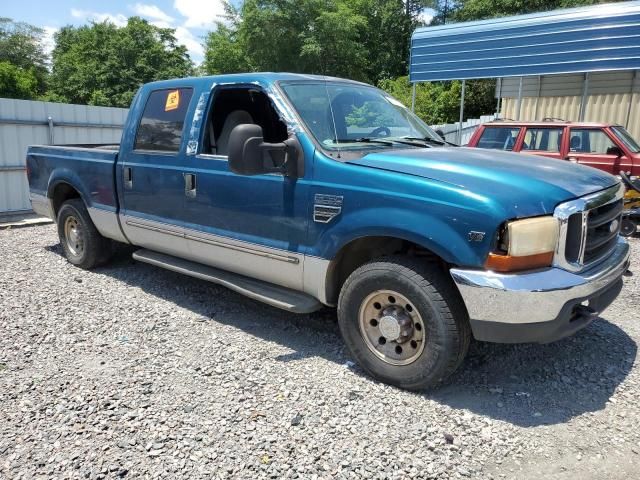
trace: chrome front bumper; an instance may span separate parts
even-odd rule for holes
[[[570,324],[579,319],[586,327],[585,312],[593,317],[607,307],[619,292],[612,292],[629,266],[630,249],[626,241],[620,237],[618,243],[610,255],[605,260],[583,272],[571,272],[558,268],[551,268],[528,273],[503,274],[478,270],[451,269],[451,274],[459,290],[468,311],[474,335],[480,340],[506,342],[537,341],[554,341],[554,335],[547,336],[543,333],[548,326],[560,338],[577,330],[578,323]],[[535,333],[528,334],[527,326],[534,326]],[[509,327],[513,327],[514,336],[510,338]],[[606,302],[600,298],[606,296]]]

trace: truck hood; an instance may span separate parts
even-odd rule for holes
[[[523,154],[473,148],[442,148],[406,149],[371,153],[359,159],[349,160],[353,164],[405,174],[448,183],[493,200],[512,213],[513,217],[551,213],[558,203],[601,190],[616,184],[618,180],[613,176],[599,170],[565,161]]]

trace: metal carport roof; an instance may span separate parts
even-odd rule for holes
[[[410,82],[472,79],[569,73],[581,73],[610,70],[630,70],[640,68],[640,1],[625,2],[486,20],[420,28],[413,33],[411,43]]]

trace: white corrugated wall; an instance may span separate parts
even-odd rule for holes
[[[579,121],[585,75],[570,74],[540,77],[523,77],[522,93],[523,97],[520,109],[520,119],[517,118],[517,98],[519,86],[519,78],[502,79],[501,93],[502,101],[501,115],[505,118],[527,121],[538,121],[546,117],[555,117],[570,121]],[[591,122],[615,123],[625,126],[635,139],[640,139],[640,73],[634,76],[633,71],[595,73],[589,74],[584,121]]]
[[[0,99],[0,214],[31,210],[25,168],[26,149],[29,145],[42,144],[119,143],[128,110],[120,108],[103,107],[8,99]]]

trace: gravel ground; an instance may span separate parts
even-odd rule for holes
[[[125,253],[109,266],[89,273],[73,267],[64,260],[53,225],[0,231],[0,478],[363,478],[636,478],[640,457],[640,366],[638,362],[640,283],[637,276],[627,277],[621,298],[596,322],[573,337],[550,345],[498,345],[474,343],[463,367],[440,390],[419,394],[405,392],[373,381],[348,359],[338,333],[334,311],[299,316],[272,309],[220,287],[132,261]],[[634,266],[640,276],[640,239],[633,239]]]

